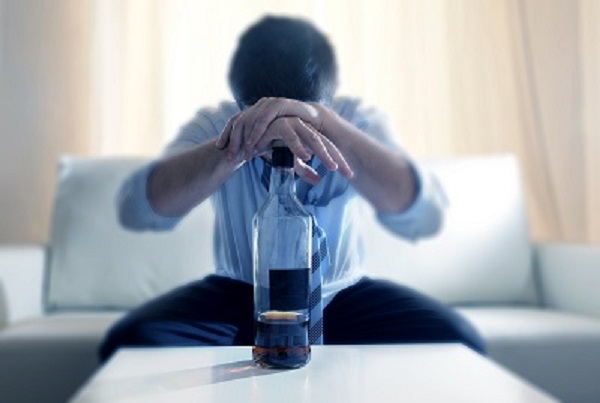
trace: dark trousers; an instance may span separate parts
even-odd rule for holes
[[[216,275],[210,275],[203,279],[178,288],[147,303],[132,311],[111,328],[100,348],[100,357],[104,362],[118,347],[133,346],[188,346],[253,345],[253,287],[249,284]],[[435,300],[406,287],[388,281],[363,278],[356,284],[338,293],[324,311],[324,344],[424,343],[447,342],[460,342],[480,353],[486,352],[484,342],[471,324],[450,308]]]

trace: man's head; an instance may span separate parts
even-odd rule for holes
[[[311,101],[328,103],[334,95],[337,84],[337,70],[334,52],[326,37],[311,24],[304,20],[281,17],[267,16],[248,28],[242,35],[231,62],[229,74],[229,83],[234,97],[239,104],[245,106],[252,105],[263,97],[281,97],[305,101]]]

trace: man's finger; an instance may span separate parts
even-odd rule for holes
[[[277,122],[271,126],[276,126],[278,136],[283,139],[287,146],[296,157],[307,162],[311,157],[311,153],[308,152],[300,138],[300,136],[297,131],[297,126],[293,124],[293,119],[286,118],[282,118],[275,121]]]
[[[218,148],[222,149],[226,147],[229,141],[229,140],[234,123],[237,119],[239,115],[240,114],[237,114],[229,118],[224,128],[221,132],[215,144]]]
[[[311,126],[299,119],[293,119],[298,127],[296,131],[299,135],[304,143],[310,148],[315,155],[317,155],[325,167],[329,170],[333,171],[338,169],[338,164],[330,154],[327,147],[323,141],[325,137]]]
[[[341,152],[339,150],[336,145],[332,142],[326,137],[322,135],[322,140],[332,158],[337,162],[338,166],[338,171],[345,177],[349,179],[354,177],[354,173],[352,169]]]
[[[228,157],[231,161],[235,160],[238,156],[241,150],[241,145],[243,141],[243,138],[245,126],[245,118],[238,118],[233,123],[231,131],[231,135],[229,136],[228,151]]]
[[[312,185],[315,186],[319,184],[321,180],[321,178],[317,172],[311,167],[299,158],[295,158],[294,169],[295,173],[299,175],[303,180]]]
[[[312,123],[318,115],[317,109],[310,104],[294,100],[282,98],[264,98],[260,100],[259,109],[256,110],[259,114],[254,116],[254,122],[250,131],[246,137],[246,142],[249,147],[253,147],[268,129],[269,125],[275,120],[280,117],[289,116],[295,116]]]

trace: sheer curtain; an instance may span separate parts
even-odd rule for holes
[[[600,214],[599,210],[600,204],[600,2],[593,0],[581,0],[580,5],[579,16],[581,25],[580,32],[580,53],[582,58],[580,82],[582,93],[581,132],[584,152],[582,156],[584,175],[582,179],[584,186],[585,209],[583,213],[586,225],[583,239],[600,244]]]
[[[136,1],[97,0],[93,17],[94,78],[92,95],[94,117],[91,132],[98,153],[154,153],[200,105],[212,104],[229,96],[225,78],[228,62],[240,30],[267,11],[309,17],[328,33],[337,50],[341,69],[341,93],[360,96],[386,110],[399,138],[419,157],[502,152],[516,152],[523,168],[524,184],[535,239],[600,242],[600,217],[595,207],[600,199],[599,168],[600,148],[598,114],[598,41],[599,6],[595,0],[565,1],[558,0],[454,1],[361,1],[263,2]]]
[[[93,116],[90,129],[95,151],[102,154],[126,153],[154,153],[199,106],[211,105],[230,96],[226,81],[229,59],[241,31],[265,13],[301,16],[312,20],[326,32],[336,47],[340,66],[341,93],[362,97],[386,110],[399,127],[398,131],[406,143],[426,153],[444,154],[450,149],[448,97],[449,93],[445,41],[445,2],[316,0],[304,2],[276,1],[249,2],[242,0],[232,0],[221,2],[186,0],[95,0],[92,15],[92,89],[90,94]]]
[[[226,80],[229,59],[240,31],[267,11],[311,17],[317,8],[318,3],[269,1],[253,2],[244,1],[150,0],[93,0],[94,5],[91,20],[93,36],[92,90],[90,94],[94,116],[90,130],[96,152],[103,154],[155,154],[168,138],[174,135],[179,125],[189,120],[196,109],[201,106],[213,105],[222,100],[230,98]]]
[[[226,79],[229,59],[241,30],[266,13],[294,15],[311,19],[328,34],[338,53],[341,83],[340,94],[358,96],[386,111],[397,136],[413,154],[422,157],[507,152],[516,153],[521,164],[533,238],[541,240],[600,242],[600,54],[600,3],[596,0],[365,0],[257,1],[235,0],[0,0],[0,63],[3,73],[1,100],[11,108],[2,108],[1,130],[27,142],[24,149],[6,135],[1,142],[11,150],[10,161],[34,161],[20,170],[40,180],[25,187],[22,182],[7,182],[5,195],[14,195],[9,204],[21,208],[18,200],[29,197],[26,192],[38,191],[28,211],[2,215],[0,225],[9,228],[32,225],[31,231],[21,237],[42,240],[46,236],[39,215],[49,216],[53,167],[59,153],[74,152],[99,155],[132,154],[155,155],[200,106],[211,105],[229,97]]]

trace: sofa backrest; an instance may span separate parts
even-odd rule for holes
[[[400,240],[378,225],[373,218],[365,220],[366,264],[371,275],[392,279],[413,287],[451,304],[479,304],[532,303],[537,299],[526,213],[517,160],[512,154],[458,157],[425,161],[422,166],[435,174],[445,189],[449,203],[442,230],[434,237],[411,243]]]
[[[124,229],[118,221],[116,209],[116,198],[120,185],[129,174],[149,160],[137,158],[97,158],[65,156],[59,161],[57,186],[52,218],[47,269],[46,306],[49,310],[112,309],[127,309],[186,282],[202,277],[213,269],[212,240],[213,217],[210,203],[204,203],[192,211],[172,232],[135,232]]]
[[[212,242],[213,217],[210,203],[204,203],[195,209],[171,232],[132,232],[121,227],[117,219],[115,199],[119,187],[125,177],[148,160],[133,158],[98,158],[65,156],[60,160],[58,180],[51,229],[47,270],[46,305],[49,310],[128,309],[172,288],[208,274],[213,271]],[[446,189],[450,203],[444,227],[439,236],[411,244],[394,237],[379,226],[372,217],[364,223],[368,266],[371,274],[407,284],[450,303],[482,303],[528,302],[535,298],[525,210],[520,186],[518,168],[514,157],[508,155],[449,159],[426,162],[423,166],[436,174]]]

